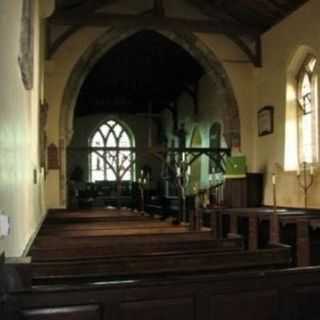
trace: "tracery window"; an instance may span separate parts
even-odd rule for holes
[[[101,181],[119,181],[117,180],[126,181],[131,181],[133,177],[134,168],[133,164],[135,155],[133,147],[134,147],[133,138],[125,128],[118,122],[114,120],[107,120],[96,130],[89,141],[90,151],[89,161],[90,173],[90,182]]]
[[[318,162],[318,110],[317,87],[317,78],[315,73],[315,69],[317,61],[314,56],[309,56],[305,61],[299,73],[298,82],[297,98],[298,110],[298,149],[299,163],[305,162],[310,163]]]

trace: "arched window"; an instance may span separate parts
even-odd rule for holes
[[[126,129],[118,122],[114,120],[108,120],[101,125],[94,133],[89,141],[89,145],[91,150],[89,159],[90,169],[90,181],[94,182],[97,181],[115,181],[119,180],[124,181],[131,181],[133,178],[134,146],[133,141],[133,137],[131,137]]]
[[[310,163],[318,162],[318,110],[317,87],[317,79],[315,71],[317,61],[314,56],[308,56],[308,57],[303,64],[298,76],[297,101],[298,108],[297,112],[298,116],[298,155],[299,163],[305,162]]]

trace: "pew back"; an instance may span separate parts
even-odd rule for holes
[[[83,285],[48,286],[35,287],[32,291],[12,292],[9,297],[11,302],[14,306],[12,314],[7,319],[18,319],[37,320],[41,319],[58,320],[99,320],[103,319],[124,320],[160,320],[164,319],[171,320],[181,319],[186,320],[207,320],[211,319],[220,320],[264,320],[283,319],[318,320],[320,316],[320,310],[318,306],[318,299],[320,292],[320,268],[309,268],[307,269],[270,271],[260,272],[239,272],[230,274],[218,275],[207,274],[203,275],[186,275],[138,279],[133,277],[123,280],[100,283],[91,283]]]

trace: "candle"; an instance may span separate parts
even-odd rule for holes
[[[272,184],[275,185],[276,183],[276,176],[274,173],[272,176]]]
[[[144,172],[145,171],[141,170],[140,175],[143,176]]]
[[[185,152],[183,152],[182,155],[182,160],[184,163],[185,159]]]
[[[188,166],[187,169],[187,175],[190,176],[191,174],[191,166]]]
[[[176,171],[178,177],[179,176],[180,176],[181,171],[179,166]]]
[[[138,183],[141,183],[141,178],[138,178]]]

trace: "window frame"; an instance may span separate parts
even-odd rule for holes
[[[88,142],[89,146],[89,152],[88,156],[89,166],[89,178],[90,182],[101,181],[107,181],[111,182],[120,181],[134,181],[135,159],[134,137],[127,126],[122,122],[113,118],[108,118],[99,124],[91,135]],[[103,172],[103,180],[95,180],[93,177],[93,171],[98,171],[94,169],[93,158],[94,153],[101,161],[103,168],[102,170],[98,170]],[[94,140],[98,133],[103,140],[103,145],[101,146],[94,145]],[[127,147],[121,147],[121,139],[124,137],[129,142]],[[114,139],[115,145],[108,146],[108,141],[110,141],[110,137]],[[107,170],[112,170],[114,177],[110,179],[110,176]],[[106,125],[108,129],[105,134],[102,129],[102,128]],[[124,163],[127,159],[129,162],[122,171]],[[116,127],[120,127],[118,134],[115,130]],[[125,158],[121,159],[124,153],[128,153]],[[110,160],[114,157],[113,164]]]
[[[298,163],[303,163],[305,162],[310,164],[319,162],[319,143],[318,139],[319,121],[319,108],[317,94],[318,94],[317,81],[317,73],[316,73],[318,61],[315,55],[308,54],[301,66],[297,76],[297,93],[296,97],[297,103],[297,119]],[[303,83],[307,75],[310,86],[310,95],[309,99],[310,107],[310,111],[305,110],[307,103],[304,102],[308,99],[307,95],[303,93]],[[311,129],[309,126],[308,132],[303,122],[307,122],[307,121],[311,122]],[[303,142],[303,141],[308,133],[310,141],[312,142],[307,143]],[[308,67],[313,60],[314,64],[313,68]],[[306,149],[310,150],[308,154],[306,154]],[[307,117],[312,118],[308,120]]]

